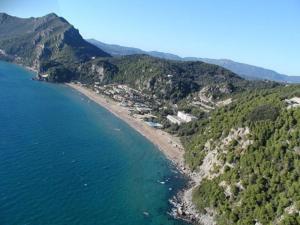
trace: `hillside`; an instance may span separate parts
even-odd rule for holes
[[[268,80],[280,82],[295,83],[300,83],[300,76],[290,76],[278,73],[275,71],[252,65],[241,63],[226,59],[213,59],[194,57],[185,57],[183,58],[174,54],[167,53],[156,51],[145,51],[137,48],[125,47],[124,46],[107,44],[93,39],[88,39],[89,42],[109,53],[115,56],[119,56],[137,54],[145,54],[165,59],[187,61],[201,61],[221,66],[232,71],[237,74],[246,79],[253,80]]]
[[[33,68],[43,74],[49,74],[49,80],[60,81],[70,79],[75,69],[77,64],[85,62],[94,57],[108,57],[110,55],[84,40],[76,29],[64,19],[54,14],[50,14],[43,17],[26,19],[14,17],[1,12],[0,17],[0,56],[4,59],[16,62]]]
[[[198,186],[194,189],[193,198],[200,212],[213,211],[218,225],[233,224],[299,224],[300,196],[300,159],[299,150],[300,142],[299,138],[300,130],[300,108],[291,106],[286,100],[296,96],[300,96],[299,86],[292,86],[288,87],[279,87],[263,91],[253,92],[246,92],[238,96],[232,104],[214,111],[209,118],[202,119],[189,126],[198,128],[198,132],[187,139],[186,146],[186,162],[197,172],[201,165],[205,164],[208,172]]]
[[[269,84],[263,82],[255,83],[246,81],[230,71],[218,66],[200,62],[192,62],[174,61],[143,55],[133,55],[118,57],[109,57],[109,54],[97,47],[85,41],[81,36],[77,30],[64,19],[54,14],[50,14],[43,17],[35,18],[18,18],[2,13],[0,16],[0,54],[3,59],[15,62],[36,69],[39,73],[40,79],[55,82],[61,82],[78,80],[84,84],[92,85],[96,82],[103,84],[117,83],[126,84],[157,98],[168,99],[174,101],[178,101],[193,93],[195,93],[206,87],[210,95],[216,98],[221,98],[225,95],[231,94],[251,88],[267,87]],[[109,50],[112,51],[120,46],[110,46]],[[127,52],[126,48],[123,52]]]
[[[224,95],[233,93],[245,90],[251,86],[254,87],[253,83],[246,81],[230,71],[221,67],[201,62],[187,62],[173,61],[142,55],[134,55],[119,57],[112,57],[107,53],[82,39],[78,31],[64,19],[54,14],[50,14],[43,17],[22,19],[2,13],[0,16],[0,54],[3,59],[19,63],[36,69],[39,73],[40,79],[55,82],[62,82],[74,80],[78,80],[83,83],[91,85],[97,81],[101,84],[120,83],[125,84],[159,98],[177,101],[182,99],[206,86],[214,86],[214,88],[210,88],[210,94],[218,98]],[[111,51],[117,46],[110,46]],[[262,86],[267,85],[262,82]]]
[[[203,61],[207,63],[210,63],[221,66],[230,70],[234,72],[247,79],[254,80],[252,79],[263,80],[263,79],[270,80],[279,82],[294,83],[300,83],[300,76],[290,76],[278,73],[275,71],[243,63],[239,63],[231,60],[225,59],[217,59],[197,58],[193,60],[200,60]],[[192,60],[194,59],[192,58],[184,58],[187,60]]]
[[[159,99],[168,99],[174,101],[178,101],[193,93],[199,92],[201,89],[206,88],[209,95],[214,99],[218,99],[228,95],[251,89],[263,88],[270,87],[277,84],[264,82],[253,82],[247,81],[228,70],[218,66],[201,62],[190,62],[174,61],[157,58],[146,55],[132,55],[123,57],[101,58],[93,60],[79,67],[80,76],[78,80],[89,85],[91,85],[96,82],[100,84],[125,84],[129,86]]]

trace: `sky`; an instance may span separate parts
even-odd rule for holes
[[[189,56],[211,58],[224,58],[276,70],[278,72],[290,75],[300,75],[300,0],[172,0],[48,0],[0,0],[0,12],[5,12],[12,15],[22,17],[41,16],[53,12],[65,18],[78,29],[84,38],[93,38],[108,43],[140,48],[144,50],[154,50],[172,53],[182,56]]]

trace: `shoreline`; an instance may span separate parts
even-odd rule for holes
[[[174,218],[183,220],[192,224],[196,224],[215,225],[213,218],[209,215],[199,213],[192,201],[192,194],[194,189],[201,181],[204,177],[204,174],[192,172],[185,164],[184,159],[184,149],[178,137],[176,137],[162,130],[151,127],[141,120],[131,116],[128,108],[119,105],[119,103],[108,97],[97,93],[90,89],[81,85],[73,83],[66,83],[67,86],[80,93],[106,109],[114,115],[122,120],[150,141],[169,159],[182,174],[188,178],[188,182],[185,188],[181,190],[171,199],[169,201],[173,208],[169,214]]]
[[[69,87],[88,98],[107,110],[114,115],[125,122],[134,129],[146,138],[162,152],[166,157],[177,169],[180,173],[188,178],[188,182],[184,188],[178,191],[179,192],[168,201],[172,206],[171,211],[167,213],[174,218],[182,220],[195,225],[199,225],[203,224],[208,225],[216,225],[209,215],[199,213],[192,201],[192,192],[199,183],[199,178],[204,178],[198,173],[193,172],[185,165],[184,158],[184,149],[179,138],[172,135],[162,130],[151,127],[143,121],[131,116],[128,109],[119,105],[119,103],[108,97],[97,93],[90,89],[74,83],[65,83],[65,85]],[[34,68],[17,62],[8,62],[20,66],[38,76],[38,71]],[[1,60],[7,62],[9,61],[3,60]]]
[[[178,137],[176,137],[162,130],[151,127],[143,121],[138,119],[131,116],[128,108],[119,105],[119,103],[103,95],[96,93],[90,89],[74,83],[66,83],[66,85],[77,91],[87,97],[91,100],[103,107],[110,112],[125,122],[155,145],[160,151],[164,153],[166,157],[178,167],[183,174],[188,174],[189,172],[184,163],[184,149]]]

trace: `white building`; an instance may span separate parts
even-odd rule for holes
[[[171,123],[180,125],[183,121],[179,118],[176,116],[171,115],[167,115],[167,118]]]
[[[178,111],[177,116],[172,115],[168,115],[167,118],[171,123],[181,125],[183,123],[187,123],[193,121],[197,119],[198,118],[190,114],[185,113],[181,111]]]
[[[141,113],[150,113],[151,112],[151,108],[140,106],[136,106],[136,111],[140,112]]]
[[[288,107],[286,108],[290,109],[288,108],[300,107],[300,98],[298,97],[294,97],[290,99],[286,99],[285,101],[288,105]]]
[[[189,122],[193,121],[197,119],[198,118],[190,114],[185,113],[181,111],[178,111],[177,116],[178,117],[185,122]]]

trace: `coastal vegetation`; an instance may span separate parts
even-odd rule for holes
[[[300,156],[299,151],[300,141],[299,137],[300,131],[300,108],[288,108],[285,100],[295,96],[300,96],[300,86],[289,86],[259,91],[254,93],[246,92],[240,95],[232,104],[212,112],[211,117],[204,119],[198,132],[192,136],[192,140],[186,143],[186,162],[195,170],[201,165],[206,154],[213,149],[218,149],[218,167],[211,174],[218,174],[210,179],[205,179],[194,191],[194,201],[201,212],[207,208],[213,208],[217,210],[217,215],[218,224],[254,224],[258,222],[262,224],[299,224],[300,194]],[[241,128],[249,128],[249,132],[244,138],[242,132],[235,136],[231,131]]]
[[[228,94],[245,90],[248,88],[254,87],[254,83],[245,80],[239,77],[230,71],[215,65],[198,62],[185,62],[165,60],[145,55],[134,55],[115,58],[100,58],[87,63],[87,65],[81,68],[79,80],[83,83],[98,82],[101,84],[109,84],[111,83],[124,84],[160,99],[169,100],[176,103],[191,94],[200,91],[202,87],[217,85],[211,92],[214,98],[220,98]],[[265,86],[270,85],[263,82],[255,82],[259,86]],[[98,70],[98,75],[93,71],[90,70],[91,66]]]

